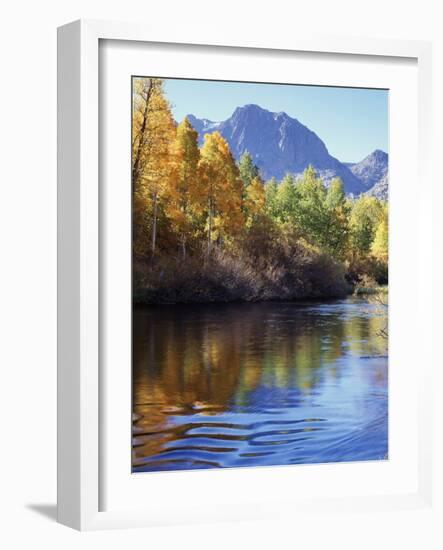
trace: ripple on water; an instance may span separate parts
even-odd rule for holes
[[[387,456],[388,383],[386,350],[376,335],[381,323],[378,313],[361,300],[350,299],[321,304],[313,303],[303,306],[289,303],[238,304],[141,309],[134,317],[134,369],[133,468],[135,472],[325,462],[355,460],[377,460]]]
[[[134,439],[134,447],[136,454],[133,462],[135,471],[148,471],[213,467],[233,467],[247,463],[253,466],[258,461],[263,464],[267,464],[267,460],[276,455],[276,447],[286,447],[289,454],[300,449],[300,443],[307,440],[315,432],[323,429],[326,419],[312,417],[304,419],[274,418],[265,418],[260,421],[245,423],[228,422],[215,419],[203,422],[194,417],[193,420],[182,424],[180,416],[173,419],[177,423],[159,431],[144,431],[140,425],[135,424],[137,435]],[[143,445],[151,446],[155,438],[161,438],[161,449],[144,457]]]

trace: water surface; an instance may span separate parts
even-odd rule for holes
[[[279,303],[181,305],[138,307],[133,311],[133,472],[168,470],[311,463],[386,459],[388,451],[388,375],[387,342],[378,332],[386,325],[386,309],[358,297],[344,300],[311,304]]]

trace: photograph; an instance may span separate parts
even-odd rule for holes
[[[3,28],[4,160],[2,307],[5,319],[2,342],[4,443],[1,548],[32,550],[41,540],[45,550],[118,550],[127,545],[156,550],[195,550],[202,540],[213,550],[250,546],[255,550],[286,550],[292,541],[303,550],[443,550],[443,410],[440,342],[443,331],[443,215],[443,189],[439,172],[443,135],[443,21],[430,1],[401,6],[376,0],[359,11],[347,0],[294,3],[278,0],[263,8],[251,0],[233,3],[187,2],[29,2],[7,3]]]
[[[171,78],[162,76],[134,75],[128,83],[131,135],[132,236],[132,473],[203,469],[278,466],[388,460],[389,377],[388,373],[389,89]]]

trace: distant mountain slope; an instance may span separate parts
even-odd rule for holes
[[[360,180],[365,187],[367,192],[377,185],[380,193],[381,188],[387,187],[388,175],[388,154],[380,150],[376,150],[366,157],[360,162],[351,166],[350,169],[353,174]],[[379,186],[380,182],[385,182]]]
[[[374,196],[379,199],[384,200],[388,200],[388,192],[389,184],[388,186],[389,178],[387,172],[378,182],[374,184],[374,185],[367,193],[367,195]]]
[[[256,165],[260,168],[263,177],[267,179],[273,176],[280,180],[286,173],[301,174],[310,163],[327,183],[336,176],[340,176],[344,183],[346,192],[358,194],[363,191],[360,180],[353,175],[349,168],[330,155],[323,141],[313,132],[297,120],[290,117],[285,113],[273,113],[255,105],[246,105],[236,109],[231,117],[221,122],[215,122],[204,119],[198,119],[192,115],[187,115],[190,122],[199,133],[201,143],[204,134],[218,130],[228,142],[235,158],[238,159],[246,150],[250,152]]]
[[[235,109],[234,113],[226,121],[214,122],[207,119],[199,119],[190,113],[187,118],[198,132],[201,145],[204,134],[219,131],[228,142],[235,158],[239,159],[245,151],[249,151],[255,163],[260,169],[263,178],[268,179],[274,176],[279,180],[288,172],[299,176],[308,166],[312,165],[327,184],[336,176],[342,179],[347,194],[358,195],[369,190],[382,177],[381,154],[385,155],[387,164],[387,155],[381,151],[374,151],[375,158],[369,161],[370,155],[360,163],[353,165],[346,165],[330,155],[325,144],[315,133],[295,119],[282,112],[274,113],[253,104],[249,104]]]

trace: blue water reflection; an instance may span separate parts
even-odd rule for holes
[[[387,308],[360,298],[349,299],[318,304],[270,303],[154,306],[134,309],[133,380],[133,472],[148,471],[372,460],[383,460],[388,456],[388,374],[387,341],[379,334],[386,324]]]

